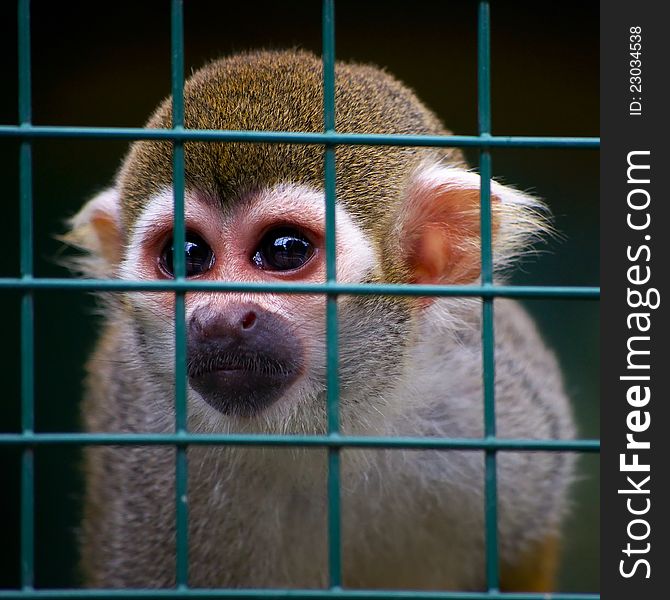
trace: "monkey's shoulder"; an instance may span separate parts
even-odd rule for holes
[[[419,375],[412,380],[412,394],[417,412],[422,415],[422,423],[437,435],[472,437],[483,434],[483,378],[481,302],[472,301],[455,306],[446,304],[434,307],[430,326],[423,329],[410,367]],[[569,438],[575,436],[569,400],[565,392],[561,370],[555,355],[542,338],[535,323],[522,306],[509,299],[497,299],[494,304],[495,374],[495,399],[498,434],[504,437]],[[436,311],[445,311],[443,315],[436,315]]]
[[[85,388],[82,407],[82,414],[85,430],[93,432],[133,432],[152,431],[151,422],[156,419],[150,417],[154,408],[151,399],[151,388],[149,375],[141,363],[133,339],[133,335],[122,318],[108,318],[102,329],[95,348],[86,365]]]

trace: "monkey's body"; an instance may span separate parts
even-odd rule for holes
[[[346,587],[478,590],[484,588],[483,461],[482,452],[375,450],[344,450],[342,464],[343,581]],[[322,450],[224,447],[189,448],[190,584],[205,587],[319,587],[327,584],[327,540],[326,455]],[[139,448],[91,448],[87,450],[88,485],[83,560],[87,581],[91,586],[118,587],[172,586],[175,580],[174,450],[163,447]],[[466,304],[472,327],[455,331],[427,325],[421,352],[407,367],[415,373],[410,383],[390,392],[402,398],[401,408],[387,400],[393,410],[378,421],[343,433],[464,437],[481,436],[483,420],[477,302]],[[512,301],[498,300],[496,306],[498,376],[496,388],[498,434],[502,437],[564,438],[573,435],[555,361],[541,346],[531,322]],[[543,562],[542,547],[557,536],[565,501],[556,486],[570,476],[573,460],[566,454],[504,452],[498,458],[501,576],[526,568],[525,586],[536,589],[546,574],[531,565]],[[118,322],[109,328],[90,366],[89,395],[85,409],[87,428],[93,431],[172,432],[174,395],[170,385],[136,373],[139,350],[132,345],[133,333]],[[448,372],[427,367],[432,359],[448,368]],[[543,372],[542,382],[533,374]]]
[[[437,299],[359,295],[338,298],[340,417],[342,434],[471,438],[483,436],[480,300],[463,298]],[[343,449],[341,475],[343,584],[360,588],[482,589],[485,585],[484,530],[484,460],[483,451]],[[320,587],[327,584],[327,454],[325,449],[189,446],[189,583],[195,587]],[[323,296],[258,293],[190,293],[186,295],[188,402],[188,425],[191,432],[325,433],[326,429],[325,306]],[[185,143],[186,276],[216,280],[321,282],[326,278],[322,147],[261,144]],[[337,148],[336,258],[338,282],[473,283],[479,278],[479,176],[466,170],[457,150],[342,145]],[[81,556],[87,586],[166,587],[175,583],[175,448],[166,447],[97,447],[86,449],[86,493]],[[89,432],[170,432],[174,430],[174,310],[172,294],[147,292],[118,295],[105,305],[106,325],[99,347],[90,363],[84,417]],[[70,241],[90,253],[79,266],[89,276],[140,280],[173,278],[171,146],[166,141],[134,143],[111,189],[97,195],[73,220]],[[317,131],[321,128],[322,93],[320,60],[303,52],[259,52],[218,60],[193,75],[184,89],[187,128]],[[549,591],[574,462],[566,454],[499,452],[497,475],[502,586],[531,591]],[[495,300],[497,435],[518,438],[569,438],[574,434],[557,364],[523,311],[509,300]],[[448,134],[436,118],[405,86],[376,68],[337,63],[337,130],[346,132]],[[508,266],[546,226],[538,201],[491,181],[494,265]],[[149,127],[171,127],[170,101],[165,101],[150,120]]]

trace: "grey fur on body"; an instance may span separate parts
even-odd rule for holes
[[[480,589],[483,585],[483,456],[482,452],[381,450],[343,450],[342,469],[343,569],[345,586]],[[324,450],[306,449],[193,447],[189,449],[190,584],[198,587],[321,587],[327,583],[326,454]],[[83,562],[88,585],[118,587],[159,587],[175,585],[174,450],[162,447],[130,448],[88,448],[88,481]],[[425,343],[404,368],[414,374],[398,389],[385,392],[402,397],[403,403],[364,400],[381,414],[345,424],[344,433],[465,437],[482,436],[481,354],[478,324],[479,302],[460,301],[455,312],[462,312],[458,329],[453,326],[454,306],[440,318],[449,300],[434,304],[420,334]],[[532,323],[517,304],[501,299],[496,302],[496,392],[498,433],[501,437],[568,438],[574,434],[556,362],[540,341]],[[147,376],[133,323],[122,320],[109,326],[99,349],[90,364],[89,392],[84,411],[88,431],[173,432],[173,389],[171,383]],[[565,482],[571,479],[574,458],[566,453],[500,453],[498,467],[501,559],[511,563],[537,540],[557,532],[566,508]],[[363,401],[342,381],[343,409]],[[341,345],[347,348],[345,329]],[[365,335],[374,335],[374,325]]]

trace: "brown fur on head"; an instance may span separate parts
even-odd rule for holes
[[[323,77],[321,60],[306,51],[251,52],[214,61],[198,71],[187,82],[184,90],[186,129],[212,129],[315,132],[323,132]],[[321,146],[206,142],[185,144],[186,186],[194,186],[228,203],[249,189],[289,181],[321,187],[323,183],[323,150]],[[408,88],[376,67],[338,62],[336,66],[336,131],[343,133],[415,134],[449,134],[439,121]],[[436,152],[407,147],[341,146],[337,148],[338,199],[369,230],[379,229],[388,219],[388,206],[397,203],[408,174],[425,156]],[[124,223],[129,226],[151,193],[171,182],[171,143],[140,142],[134,144],[121,172],[119,180],[123,201]],[[148,128],[171,128],[171,99],[166,99],[149,120]],[[462,163],[461,152],[450,150],[439,154],[450,162]]]

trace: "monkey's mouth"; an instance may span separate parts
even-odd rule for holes
[[[214,355],[209,355],[205,357],[189,357],[187,368],[189,377],[196,378],[217,371],[243,371],[270,376],[287,376],[294,370],[291,364],[266,355],[254,354],[243,355],[232,353],[221,353]]]
[[[274,403],[299,375],[300,369],[298,362],[259,353],[233,353],[229,352],[207,353],[196,352],[190,353],[187,368],[190,385],[211,406],[223,414],[250,417],[259,413],[264,409]]]

